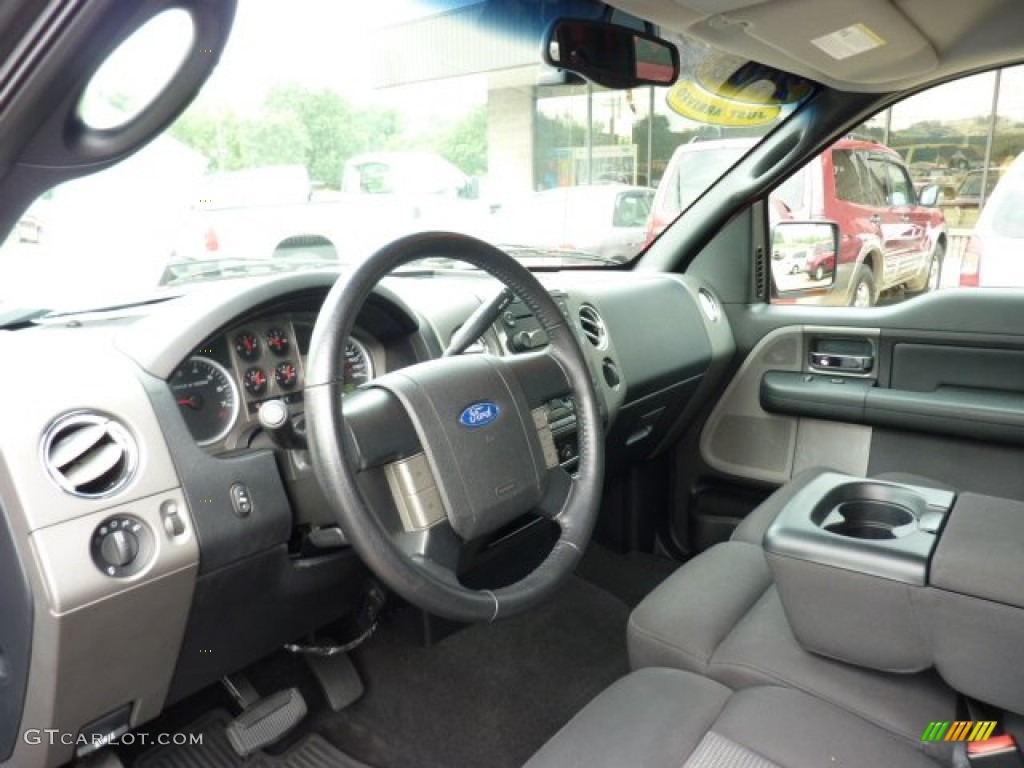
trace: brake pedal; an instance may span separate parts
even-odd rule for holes
[[[226,734],[229,742],[234,750],[239,756],[244,757],[276,742],[282,738],[301,722],[307,713],[307,707],[303,697],[298,689],[293,687],[270,695],[251,704],[233,721],[226,728]]]
[[[332,655],[321,655],[307,654],[305,658],[309,667],[320,686],[332,711],[339,712],[360,698],[363,694],[365,689],[359,674],[347,653],[339,653]]]

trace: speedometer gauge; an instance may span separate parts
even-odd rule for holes
[[[231,376],[223,366],[211,359],[194,355],[173,373],[169,383],[179,408],[192,435],[200,445],[208,445],[224,438],[236,422],[240,408],[239,392]]]
[[[358,340],[350,338],[346,344],[343,380],[343,392],[351,392],[374,377],[372,360],[365,346]]]

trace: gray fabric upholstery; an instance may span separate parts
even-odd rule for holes
[[[729,739],[713,731],[709,731],[698,745],[696,750],[691,754],[682,768],[720,768],[725,765],[731,768],[782,768],[777,764],[767,760],[756,753]]]
[[[795,639],[787,621],[776,588],[770,587],[715,651],[707,671],[710,677],[736,689],[766,684],[783,685],[799,690],[836,705],[900,737],[934,757],[946,759],[952,750],[945,742],[922,744],[919,737],[930,720],[956,720],[956,695],[933,670],[913,675],[892,675],[837,662],[804,650]]]
[[[777,490],[742,520],[731,535],[731,540],[749,543],[761,547],[765,533],[783,507],[805,486],[823,473],[830,470],[823,468],[810,468],[796,475],[787,483]]]
[[[948,745],[922,745],[919,738],[928,720],[955,719],[955,694],[933,671],[912,675],[889,675],[838,662],[803,650],[792,633],[761,548],[741,542],[721,543],[687,563],[652,592],[632,613],[626,633],[631,667],[669,666],[702,674],[736,689],[765,684],[786,685],[813,695],[849,711],[934,754],[943,756],[949,753]]]
[[[526,768],[729,768],[808,768],[885,766],[889,768],[934,768],[938,764],[873,725],[799,691],[774,687],[755,687],[734,693],[712,681],[678,670],[653,668],[632,673],[599,695],[528,762]]]
[[[1024,542],[1024,502],[964,492],[958,497],[948,518],[932,559],[929,582],[934,587],[1014,606],[1024,607],[1024,558],[1021,553]]]
[[[803,648],[843,662],[899,675],[916,673],[931,668],[933,661],[926,622],[915,606],[915,599],[925,588],[800,559],[768,553],[767,558],[793,633]]]
[[[704,674],[715,650],[772,583],[771,574],[761,548],[746,543],[728,542],[716,546],[686,563],[648,595],[631,614],[627,634],[631,667],[668,666]]]
[[[619,680],[594,699],[527,763],[527,768],[594,768],[598,766],[678,768],[693,751],[720,713],[731,693],[727,688],[708,679],[675,670],[649,669],[633,673]]]
[[[927,612],[934,624],[931,633],[936,667],[942,677],[958,690],[974,698],[1015,713],[1024,714],[1024,666],[1019,661],[1024,633],[1024,609],[936,589],[923,592]]]
[[[754,750],[767,759],[789,768],[804,767],[846,766],[900,768],[934,768],[937,763],[884,731],[839,709],[793,689],[774,687],[755,687],[738,692],[731,698],[713,727],[715,731]]]

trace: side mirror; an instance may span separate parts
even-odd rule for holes
[[[819,292],[830,287],[834,283],[839,266],[839,228],[835,222],[786,220],[775,224],[772,230],[772,250],[771,269],[777,292],[782,293],[808,291]]]
[[[919,194],[919,204],[926,207],[933,207],[938,204],[941,193],[941,187],[937,184],[929,184],[922,188]]]
[[[554,22],[548,30],[542,52],[543,59],[549,65],[578,74],[603,87],[615,89],[627,89],[642,85],[670,85],[676,81],[680,73],[679,53],[674,45],[654,35],[601,21],[576,19],[562,19]]]

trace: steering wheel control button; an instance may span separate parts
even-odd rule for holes
[[[93,535],[90,548],[93,561],[102,572],[109,576],[117,578],[129,577],[141,571],[152,557],[154,550],[154,542],[149,527],[138,518],[128,515],[120,515],[106,520],[97,527]]]
[[[559,454],[554,441],[552,430],[549,424],[549,411],[546,405],[532,410],[533,421],[539,437],[547,469],[553,469],[560,464]]]
[[[426,529],[445,518],[443,504],[427,459],[425,454],[421,453],[409,458],[386,465],[385,474],[405,531],[413,531]]]
[[[241,518],[247,517],[253,512],[253,504],[249,490],[243,483],[236,483],[230,487],[230,494],[233,510],[236,515]]]
[[[400,516],[405,527],[409,531],[423,530],[445,519],[445,512],[440,494],[436,486],[431,486],[416,493],[396,499]]]
[[[410,495],[435,485],[426,455],[421,453],[407,459],[392,463],[389,467],[389,471],[393,472],[403,495]]]
[[[160,506],[160,514],[164,529],[168,537],[173,539],[184,534],[185,530],[185,525],[179,504],[174,500],[166,500]]]

